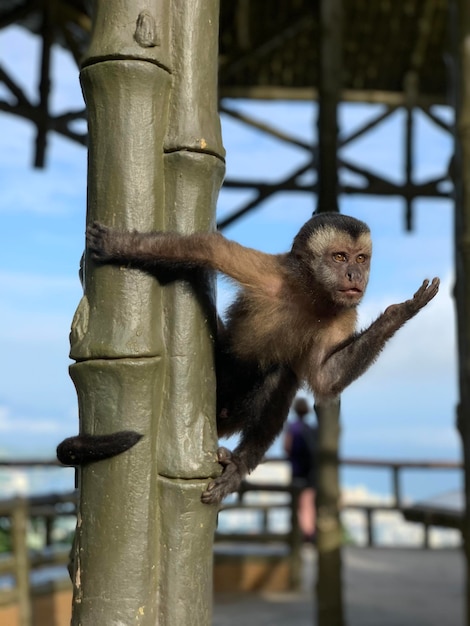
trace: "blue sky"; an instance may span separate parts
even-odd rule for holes
[[[77,272],[84,241],[86,190],[86,149],[51,134],[46,170],[32,170],[34,128],[27,122],[0,112],[0,373],[0,455],[52,457],[58,440],[77,431],[77,410],[75,392],[68,376],[68,336],[71,320],[81,294]],[[388,304],[410,298],[425,277],[441,276],[442,286],[437,298],[393,338],[375,366],[342,395],[343,434],[342,449],[344,456],[435,459],[459,459],[460,447],[454,424],[457,398],[454,313],[451,292],[453,280],[452,204],[445,200],[418,201],[415,206],[415,231],[408,235],[403,228],[403,204],[400,199],[358,196],[341,198],[341,211],[365,220],[371,227],[374,243],[373,267],[368,292],[360,309],[361,327],[371,322]],[[228,176],[276,179],[301,165],[309,155],[249,130],[227,117],[222,118]],[[315,208],[315,199],[306,194],[279,194],[250,215],[224,231],[226,236],[269,252],[285,252],[298,229]],[[346,149],[343,155],[388,174],[394,180],[403,180],[402,140],[399,112],[377,131]],[[15,27],[0,31],[0,54],[2,61],[28,94],[34,94],[38,59],[36,40]],[[314,137],[315,109],[310,103],[230,102],[263,121],[277,125],[304,140]],[[417,132],[418,181],[444,170],[451,154],[451,139],[420,117]],[[77,69],[67,53],[57,49],[53,56],[54,72],[61,78],[55,83],[52,104],[54,111],[79,108],[81,100]],[[341,129],[354,129],[372,110],[361,104],[341,107]],[[250,193],[222,191],[218,208],[220,217],[240,205]],[[230,298],[228,283],[220,282],[219,297],[222,306]],[[0,99],[8,95],[0,84]]]

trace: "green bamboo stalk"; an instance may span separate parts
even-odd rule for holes
[[[73,626],[182,624],[209,625],[211,620],[212,571],[212,540],[217,511],[199,501],[209,477],[216,475],[215,386],[212,352],[214,321],[212,277],[202,273],[163,286],[142,271],[112,266],[97,266],[87,258],[85,262],[85,292],[72,323],[71,342],[71,375],[77,390],[81,432],[98,434],[130,429],[145,435],[133,449],[113,459],[83,467],[79,474],[80,496],[74,564]],[[88,111],[89,157],[87,223],[96,220],[125,229],[175,229],[185,232],[213,229],[215,204],[224,169],[216,93],[218,25],[218,0],[152,0],[141,9],[131,0],[95,0],[92,41],[82,67],[81,80]]]

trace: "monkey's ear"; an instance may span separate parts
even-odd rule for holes
[[[135,431],[120,431],[115,433],[103,435],[95,435],[83,434],[65,439],[57,448],[57,458],[63,465],[70,466],[80,466],[87,463],[100,461],[109,458],[113,457],[126,451],[135,445],[143,436]]]
[[[296,262],[302,259],[302,253],[300,249],[294,244],[291,249],[288,255],[292,260],[293,258]]]
[[[301,263],[306,261],[308,258],[308,261],[312,261],[316,257],[312,254],[308,254],[303,251],[296,250],[291,253],[293,258],[294,258],[297,263]]]

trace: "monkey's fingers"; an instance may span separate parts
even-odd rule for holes
[[[92,258],[97,261],[103,261],[108,259],[110,255],[107,249],[107,242],[110,230],[110,228],[96,221],[87,227],[86,234],[86,240],[88,249],[91,253]]]
[[[239,489],[242,479],[242,474],[238,465],[235,461],[235,457],[230,450],[224,447],[220,447],[217,451],[217,461],[224,467],[222,475],[211,481],[201,496],[201,501],[205,504],[218,504],[229,494]]]
[[[415,305],[419,308],[424,307],[429,301],[435,297],[438,292],[439,288],[440,282],[439,278],[435,277],[430,284],[428,279],[424,280],[422,285],[414,295],[412,300]]]
[[[210,482],[208,486],[201,496],[202,503],[207,504],[218,504],[228,495],[233,492],[238,490],[241,483],[241,478],[237,470],[233,470],[235,471],[229,475],[222,474],[220,477]]]
[[[93,242],[100,239],[108,233],[110,229],[106,226],[97,221],[95,221],[87,227],[86,232],[86,238],[88,242]]]
[[[225,467],[229,464],[233,462],[233,457],[232,453],[228,448],[224,447],[219,447],[217,451],[217,459],[218,463]]]
[[[440,285],[440,280],[438,277],[434,277],[432,280],[431,284],[428,289],[428,292],[431,300],[438,293]]]

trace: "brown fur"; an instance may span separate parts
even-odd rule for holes
[[[365,331],[356,334],[356,308],[367,286],[372,248],[368,226],[358,220],[338,214],[318,214],[301,227],[288,254],[271,255],[244,247],[215,233],[184,236],[174,233],[151,233],[123,232],[95,223],[87,231],[88,246],[96,262],[131,263],[146,269],[162,263],[176,267],[203,266],[222,272],[240,284],[240,292],[228,312],[226,325],[220,324],[217,355],[218,427],[221,435],[241,431],[241,441],[233,454],[224,448],[218,450],[218,458],[224,469],[223,474],[209,485],[201,499],[207,503],[218,502],[228,493],[237,489],[244,475],[256,466],[273,440],[281,430],[291,402],[300,384],[310,385],[318,403],[337,395],[373,363],[389,338],[436,295],[439,284],[438,278],[424,283],[411,300],[391,306]]]

